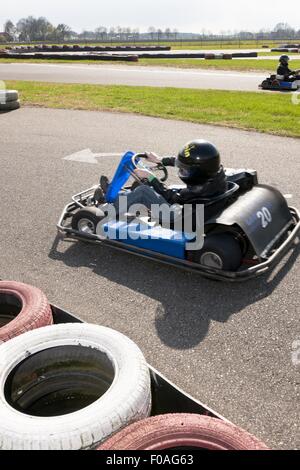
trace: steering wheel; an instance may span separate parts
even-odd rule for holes
[[[168,171],[166,167],[161,163],[158,164],[146,165],[139,160],[143,159],[147,159],[147,154],[143,153],[136,153],[132,158],[132,162],[135,168],[140,169],[144,169],[148,171],[152,174],[159,171],[163,172],[163,176],[161,178],[157,178],[162,182],[165,182],[168,178]]]

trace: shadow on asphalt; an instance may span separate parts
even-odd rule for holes
[[[207,334],[211,320],[219,322],[226,322],[230,316],[239,312],[246,307],[259,301],[269,296],[283,280],[285,276],[292,267],[300,251],[300,242],[288,253],[283,265],[267,275],[241,283],[234,284],[214,281],[204,278],[199,275],[186,272],[115,250],[110,247],[81,242],[61,241],[57,236],[49,253],[51,259],[62,262],[68,266],[76,268],[84,266],[92,269],[95,274],[142,294],[159,302],[159,306],[156,313],[155,324],[158,335],[163,343],[170,347],[177,349],[189,349],[199,344]],[[63,252],[58,250],[61,243],[70,245]]]

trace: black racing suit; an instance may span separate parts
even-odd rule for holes
[[[295,78],[295,72],[289,69],[288,65],[286,65],[280,64],[277,70],[277,75],[285,76],[284,77],[284,79],[287,80],[294,80]],[[294,77],[291,76],[294,75]]]
[[[225,192],[227,188],[226,176],[222,165],[216,176],[196,185],[189,185],[185,188],[179,189],[168,189],[165,185],[155,178],[151,181],[147,183],[170,204],[178,204],[182,205],[187,204],[193,200],[212,197]],[[165,166],[175,166],[176,157],[166,157],[162,159],[162,164]]]

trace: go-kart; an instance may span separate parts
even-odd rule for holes
[[[153,165],[143,159],[146,155],[127,152],[122,158],[104,197],[98,184],[72,197],[72,201],[64,209],[57,225],[58,231],[64,237],[74,238],[107,245],[123,251],[192,271],[217,280],[245,280],[264,273],[280,260],[285,253],[293,246],[300,228],[299,213],[296,208],[289,207],[283,195],[276,188],[258,183],[256,171],[226,169],[227,190],[213,197],[192,200],[186,215],[191,216],[200,204],[204,209],[203,237],[204,243],[196,249],[187,248],[195,235],[192,228],[189,233],[177,230],[174,223],[166,227],[160,217],[153,218],[151,212],[144,213],[127,213],[117,217],[109,216],[109,209],[119,196],[128,194],[143,182],[134,173],[135,168],[146,168],[153,173],[163,171],[162,181],[168,178],[167,168],[162,165]],[[131,175],[135,180],[132,185],[125,186]],[[175,192],[180,186],[170,186]],[[185,211],[179,216],[186,218]]]
[[[265,79],[258,87],[264,90],[281,91],[297,91],[300,87],[300,81],[299,79],[291,80],[292,81],[278,79],[276,75],[271,75],[271,76]]]

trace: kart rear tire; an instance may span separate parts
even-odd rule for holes
[[[134,422],[148,417],[151,409],[151,393],[149,369],[143,354],[135,343],[122,334],[109,328],[93,324],[66,323],[42,328],[24,334],[0,346],[0,450],[24,450],[74,450],[94,448],[114,433]]]
[[[236,271],[241,265],[243,256],[241,246],[238,240],[234,236],[234,234],[226,233],[220,233],[218,234],[208,235],[205,239],[203,248],[201,250],[188,252],[188,260],[201,264],[205,267],[223,270],[224,271]]]
[[[238,427],[232,424],[219,419],[197,414],[182,414],[178,413],[155,416],[133,424],[117,434],[113,436],[100,446],[97,450],[158,450],[187,448],[194,448],[212,450],[268,450],[267,446],[249,433]]]
[[[18,282],[12,281],[0,281],[0,344],[9,340],[25,332],[44,326],[49,325],[53,323],[52,313],[50,305],[44,293],[38,288]]]
[[[105,215],[99,208],[93,207],[86,207],[88,208],[81,209],[73,216],[71,224],[72,228],[73,229],[82,233],[95,235],[97,230],[98,223],[102,221]]]

